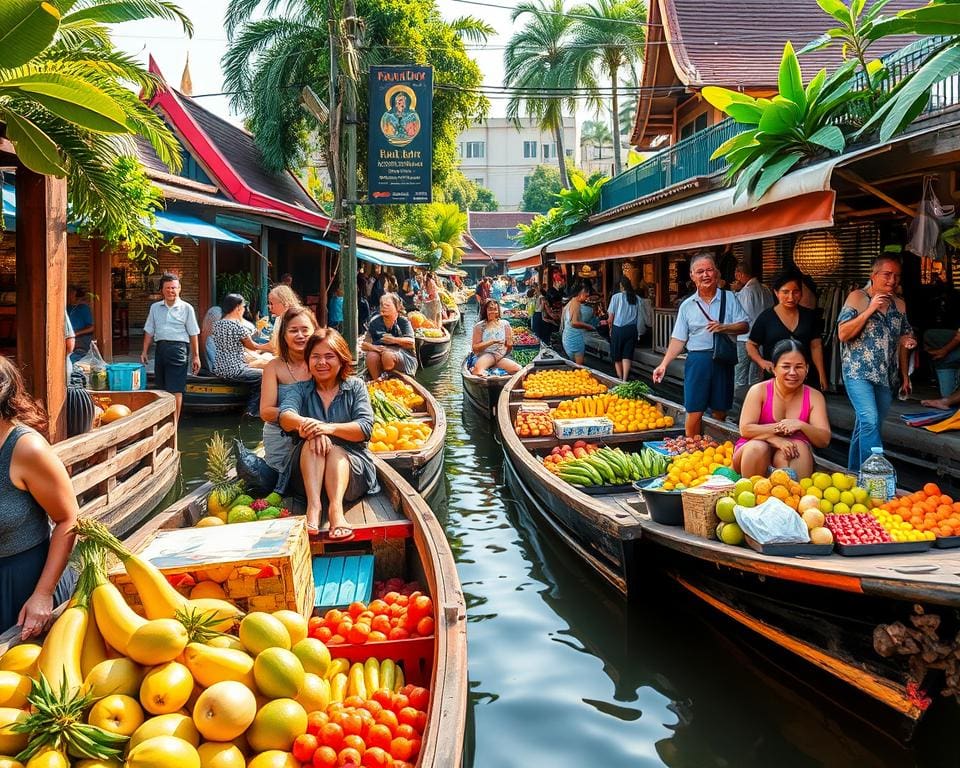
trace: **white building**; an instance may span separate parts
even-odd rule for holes
[[[556,165],[558,152],[553,131],[542,131],[533,120],[523,118],[519,128],[508,118],[490,118],[463,131],[458,138],[458,148],[462,171],[467,178],[479,185],[492,190],[502,211],[521,211],[524,189],[537,166],[543,164]],[[579,126],[574,116],[564,117],[564,154],[575,164],[579,147]]]

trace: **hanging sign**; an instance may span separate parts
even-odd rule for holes
[[[430,66],[411,65],[407,66],[370,66],[368,99],[369,111],[367,180],[370,202],[380,204],[430,203],[432,199],[432,106],[433,71]]]

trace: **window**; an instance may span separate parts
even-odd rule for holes
[[[471,179],[471,181],[478,186],[479,186],[483,187],[485,183],[483,177],[475,177]]]
[[[465,150],[465,154],[462,156],[468,159],[480,159],[485,157],[485,142],[479,141],[473,141],[471,142],[466,142],[464,146]]]
[[[557,151],[555,142],[548,144],[542,144],[542,158],[546,160],[553,159],[557,159]]]
[[[687,138],[703,130],[707,127],[707,122],[708,118],[707,113],[703,113],[681,127],[680,138],[682,140]]]
[[[524,191],[526,191],[531,181],[532,176],[524,176],[523,181],[523,187]]]
[[[533,158],[537,157],[537,141],[523,141],[523,157],[526,159]]]
[[[565,149],[565,156],[569,158],[573,158],[573,149]]]

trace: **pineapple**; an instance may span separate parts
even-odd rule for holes
[[[207,498],[207,513],[220,519],[225,522],[232,502],[242,490],[242,483],[232,479],[231,474],[235,464],[232,450],[226,443],[220,433],[215,432],[207,445],[207,469],[204,475],[214,486]]]

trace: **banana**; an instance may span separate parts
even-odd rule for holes
[[[369,657],[364,664],[364,678],[367,694],[372,696],[373,693],[381,687],[380,680],[380,665],[378,661],[375,657]]]
[[[367,690],[364,675],[365,668],[363,663],[359,662],[355,662],[351,667],[347,677],[347,696],[358,696],[363,699],[367,699]]]
[[[385,659],[380,663],[379,678],[381,687],[389,691],[394,690],[396,675],[396,663],[391,659]]]
[[[333,676],[331,680],[331,702],[342,702],[346,696],[348,682],[348,678],[347,674],[341,672]]]

